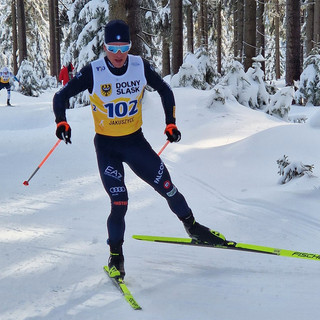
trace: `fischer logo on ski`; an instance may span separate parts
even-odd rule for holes
[[[320,260],[320,255],[318,254],[307,253],[301,252],[295,252],[291,255],[293,256],[296,255],[301,258],[311,259],[315,259]]]

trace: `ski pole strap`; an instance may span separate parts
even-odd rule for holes
[[[70,127],[68,123],[66,121],[62,121],[57,124],[57,128],[61,126],[65,126],[65,130],[68,131]]]
[[[163,133],[167,133],[167,132],[171,135],[173,135],[173,130],[176,129],[177,131],[177,126],[174,124],[168,124],[165,129],[165,132]]]

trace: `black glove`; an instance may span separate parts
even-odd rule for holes
[[[60,140],[64,140],[66,144],[70,143],[71,145],[71,128],[67,122],[66,121],[62,121],[57,124],[56,135]]]
[[[179,142],[181,138],[181,132],[178,130],[176,125],[174,124],[169,124],[166,126],[165,133],[167,136],[167,140],[171,142]]]

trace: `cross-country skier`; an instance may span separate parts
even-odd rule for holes
[[[0,90],[3,90],[1,89],[6,88],[7,92],[7,106],[11,106],[10,100],[11,96],[11,90],[10,79],[12,78],[20,83],[20,82],[7,67],[3,67],[1,71],[0,72]]]
[[[110,249],[110,255],[108,263],[110,277],[125,276],[123,248],[125,225],[125,216],[128,204],[128,194],[124,179],[124,168],[123,163],[127,163],[134,172],[166,199],[170,208],[183,223],[186,230],[190,237],[195,239],[213,244],[222,244],[226,241],[223,235],[204,226],[195,221],[193,214],[184,197],[173,183],[165,165],[157,154],[146,140],[142,132],[142,110],[141,105],[144,90],[147,84],[156,90],[161,97],[166,120],[165,134],[170,142],[179,142],[181,134],[176,125],[175,112],[175,102],[173,92],[147,61],[138,56],[128,54],[131,46],[129,27],[123,20],[112,20],[105,26],[104,49],[107,55],[103,58],[93,61],[86,66],[54,96],[53,105],[57,125],[56,134],[59,139],[64,139],[67,144],[71,142],[71,129],[66,119],[65,105],[69,98],[87,89],[89,93],[96,134],[94,140],[100,175],[103,185],[111,200],[111,212],[107,220],[108,242]]]

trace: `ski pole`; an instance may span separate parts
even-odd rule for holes
[[[24,185],[27,186],[29,185],[29,182],[32,178],[37,172],[48,158],[59,144],[62,140],[59,139],[48,153],[44,158],[41,163],[40,163],[36,169],[32,174],[29,179],[23,182]]]
[[[167,141],[164,145],[160,150],[158,153],[158,156],[160,156],[160,155],[170,142],[171,141]]]

